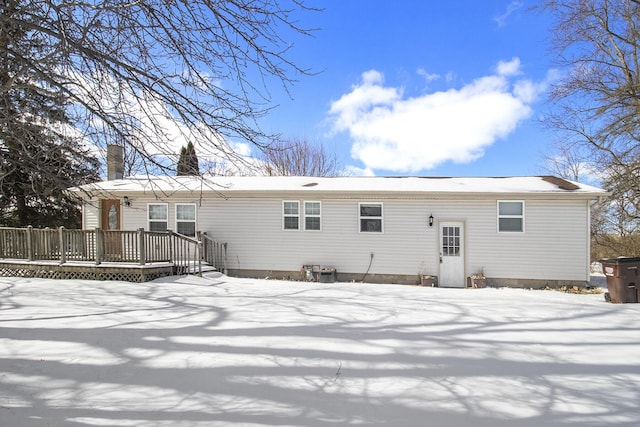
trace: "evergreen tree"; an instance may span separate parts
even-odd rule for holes
[[[199,169],[199,163],[195,149],[191,141],[186,147],[182,146],[177,166],[177,175],[180,176],[188,175],[192,175],[196,176],[200,174]]]
[[[69,119],[65,111],[67,104],[59,90],[54,90],[40,79],[39,68],[55,67],[56,52],[51,50],[28,30],[29,24],[37,25],[30,21],[31,9],[37,7],[31,2],[8,1],[2,0],[0,4],[1,11],[0,40],[0,226],[15,226],[54,227],[62,225],[71,228],[80,226],[80,212],[78,203],[64,191],[68,187],[98,180],[98,163],[78,141],[66,135],[69,131]],[[17,52],[29,52],[30,56],[40,58],[39,67],[33,67],[25,57]]]

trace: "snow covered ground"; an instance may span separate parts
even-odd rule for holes
[[[616,305],[604,302],[603,295],[575,295],[558,292],[509,289],[444,289],[394,285],[320,284],[237,279],[213,274],[207,277],[176,277],[143,284],[109,282],[0,278],[0,426],[276,426],[390,425],[395,426],[640,426],[640,304]]]

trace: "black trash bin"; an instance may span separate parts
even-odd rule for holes
[[[613,303],[638,303],[639,298],[640,284],[639,267],[640,269],[640,257],[620,257],[616,258],[604,259],[600,260],[607,280],[607,285],[610,301]]]

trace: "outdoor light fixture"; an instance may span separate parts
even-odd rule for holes
[[[429,217],[429,227],[432,227],[434,222],[434,218],[432,214]]]
[[[124,205],[126,206],[130,206],[130,202],[128,196],[124,196],[123,201]]]

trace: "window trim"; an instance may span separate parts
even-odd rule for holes
[[[287,232],[294,231],[300,231],[300,219],[301,215],[300,206],[300,200],[282,200],[282,230]],[[295,203],[297,206],[297,214],[289,214],[285,213],[285,205],[288,203]],[[297,228],[286,228],[286,218],[293,218],[297,218]]]
[[[166,226],[165,231],[169,230],[169,208],[168,203],[147,203],[147,230],[151,232],[151,223],[154,222],[165,222]],[[163,206],[165,207],[166,217],[164,220],[152,219],[150,217],[151,206]]]
[[[358,202],[358,232],[365,234],[384,234],[384,206],[382,202],[376,202],[373,201],[369,202]],[[380,219],[380,231],[362,231],[362,218],[371,219]],[[380,216],[367,216],[363,217],[361,214],[361,207],[364,205],[380,205]]]
[[[506,233],[510,234],[517,233],[525,233],[525,200],[497,200],[496,209],[497,218],[496,225],[498,233]],[[522,214],[518,215],[500,215],[500,203],[520,203],[522,207]],[[500,219],[508,219],[510,218],[521,219],[521,230],[500,230]]]
[[[178,228],[178,223],[194,223],[194,236],[186,235],[190,237],[195,237],[197,233],[197,207],[196,203],[175,203],[175,226],[176,230],[175,231],[179,233]],[[178,219],[178,206],[193,206],[194,210],[194,219],[190,220]]]
[[[304,230],[314,232],[322,231],[322,205],[321,201],[317,200],[303,200],[304,220]],[[307,227],[306,218],[318,218],[319,222],[319,229],[311,229]],[[307,214],[307,203],[318,203],[319,213],[317,214]]]

